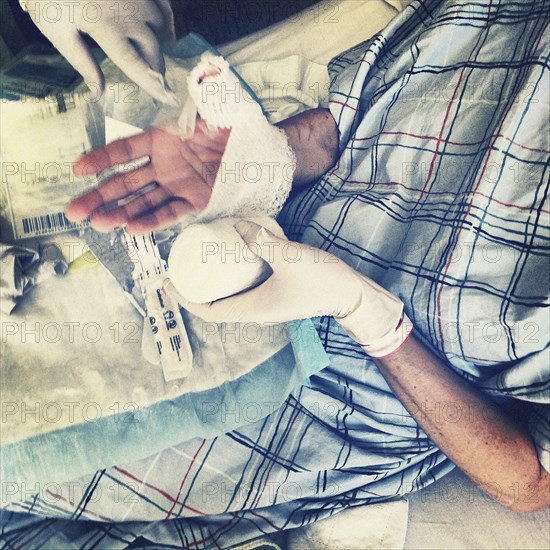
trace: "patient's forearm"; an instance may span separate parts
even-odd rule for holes
[[[532,511],[550,506],[550,476],[540,465],[533,442],[526,429],[490,399],[447,367],[426,348],[414,338],[409,338],[398,351],[386,358],[376,360],[381,372],[395,393],[404,405],[438,447],[480,487],[504,504],[517,511]]]
[[[333,117],[328,109],[313,109],[279,123],[277,126],[285,131],[290,145],[296,157],[296,169],[293,184],[294,189],[304,187],[322,175],[336,163],[338,150],[338,129]]]

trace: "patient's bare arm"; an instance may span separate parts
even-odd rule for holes
[[[330,169],[337,162],[338,148],[338,130],[335,120],[327,109],[314,109],[305,112],[281,122],[277,126],[285,131],[289,144],[293,150],[296,157],[296,169],[293,182],[293,188],[301,188],[312,182]]]
[[[540,464],[534,444],[525,426],[445,365],[414,338],[409,338],[398,351],[386,358],[376,360],[381,372],[396,395],[433,441],[458,467],[486,492],[511,509],[521,512],[540,510],[550,506],[550,476]],[[441,414],[442,410],[452,410],[453,414]]]

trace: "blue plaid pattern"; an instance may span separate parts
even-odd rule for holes
[[[416,1],[376,36],[332,60],[330,108],[340,130],[340,161],[310,189],[290,199],[281,217],[288,236],[332,252],[400,297],[422,340],[456,371],[492,395],[517,400],[532,408],[531,427],[544,465],[547,461],[550,430],[548,416],[549,377],[548,356],[549,143],[547,130],[549,87],[548,3],[511,1],[439,2]],[[186,548],[224,548],[263,534],[304,525],[352,507],[389,499],[426,486],[453,467],[396,399],[375,366],[331,318],[321,318],[316,324],[332,363],[265,420],[211,440],[191,440],[144,460],[97,472],[89,479],[37,488],[12,488],[13,500],[2,513],[0,538],[5,548],[124,548],[138,537]]]

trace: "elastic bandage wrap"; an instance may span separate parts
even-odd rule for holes
[[[207,207],[197,216],[197,221],[209,221],[222,217],[234,216],[244,218],[264,215],[275,217],[281,210],[290,193],[295,167],[295,157],[284,132],[270,124],[259,105],[241,85],[240,81],[222,57],[204,54],[198,64],[191,72],[188,79],[188,90],[200,116],[211,129],[232,129],[217,173],[211,197]],[[210,167],[204,166],[206,172]]]

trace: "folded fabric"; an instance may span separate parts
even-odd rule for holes
[[[29,295],[26,307],[3,326],[2,363],[0,378],[3,418],[0,457],[1,479],[16,483],[34,484],[73,479],[107,466],[144,457],[194,437],[212,437],[244,425],[256,422],[278,408],[295,388],[329,363],[313,327],[305,322],[286,328],[282,325],[263,331],[249,324],[217,325],[186,315],[185,322],[193,347],[194,365],[191,374],[185,380],[165,383],[161,368],[149,364],[141,355],[142,318],[129,302],[115,280],[104,268],[75,271],[63,279],[51,277]]]
[[[239,65],[235,68],[245,80],[261,102],[264,111],[269,121],[273,124],[297,114],[307,109],[328,106],[328,96],[329,80],[326,66],[316,63],[298,55],[292,55],[285,58],[269,61],[252,62]]]
[[[52,244],[38,245],[34,248],[0,243],[0,260],[1,264],[0,275],[0,310],[2,314],[9,315],[16,306],[19,300],[33,287],[51,276],[64,274],[67,269],[67,264],[57,247]]]

